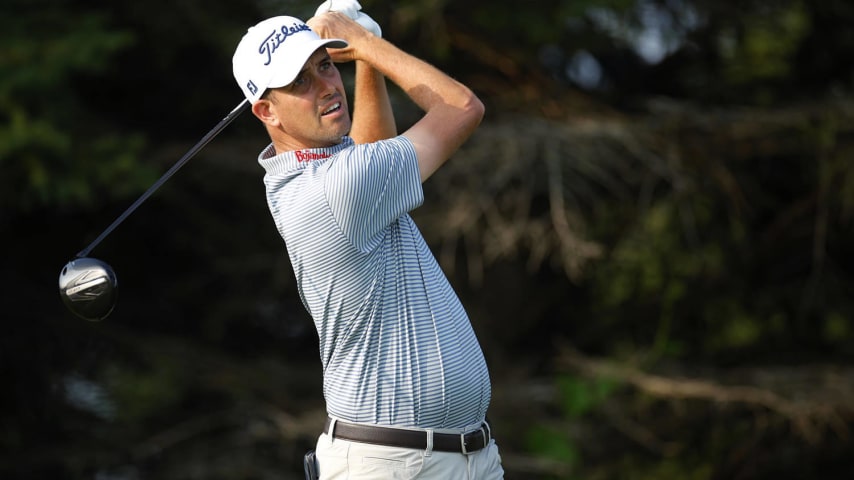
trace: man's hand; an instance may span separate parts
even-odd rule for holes
[[[382,30],[378,23],[365,13],[361,11],[361,6],[357,0],[326,0],[316,9],[315,17],[330,11],[337,11],[342,13],[354,20],[362,26],[378,37],[382,37]]]
[[[313,31],[323,38],[338,38],[347,41],[349,46],[341,49],[327,48],[328,51],[334,62],[341,63],[357,60],[359,46],[367,40],[376,37],[362,26],[341,12],[328,12],[311,18],[306,22]]]

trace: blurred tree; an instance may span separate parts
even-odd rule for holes
[[[493,370],[495,394],[491,416],[498,426],[508,478],[771,478],[829,472],[832,465],[850,468],[850,363],[854,355],[854,306],[852,302],[854,183],[852,168],[852,7],[844,0],[632,0],[511,2],[410,0],[395,2],[363,0],[362,7],[381,23],[386,36],[470,84],[488,104],[488,116],[474,138],[424,187],[427,200],[414,214],[466,303]],[[119,308],[107,324],[79,325],[55,300],[55,273],[66,258],[53,255],[58,237],[89,233],[79,219],[121,208],[240,99],[230,74],[231,49],[246,27],[264,16],[283,13],[309,17],[319,1],[131,2],[84,0],[12,2],[0,14],[0,195],[12,222],[0,224],[13,257],[1,291],[14,293],[0,350],[0,367],[15,390],[0,402],[0,476],[12,478],[36,471],[61,478],[299,478],[299,455],[310,445],[322,413],[313,333],[294,290],[285,253],[264,205],[255,156],[267,141],[251,116],[238,122],[104,246],[124,280]],[[393,90],[401,127],[418,117],[419,111]]]
[[[101,200],[103,195],[128,194],[151,179],[150,173],[138,163],[137,157],[143,145],[141,135],[112,128],[110,119],[97,116],[74,87],[82,77],[97,82],[97,75],[109,70],[115,55],[134,41],[133,33],[112,27],[107,16],[92,10],[71,10],[71,2],[25,2],[13,0],[4,4],[0,18],[0,119],[0,167],[3,171],[1,193],[4,204],[15,206],[16,210],[26,211],[35,207],[89,205]]]

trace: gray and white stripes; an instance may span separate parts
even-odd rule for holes
[[[324,375],[324,393],[329,414],[347,421],[424,428],[461,428],[483,420],[490,400],[490,382],[484,358],[464,309],[408,212],[424,202],[414,147],[403,136],[367,145],[355,145],[349,137],[333,147],[275,155],[270,146],[258,158],[264,169],[268,204],[278,229],[286,244],[302,298],[317,327]]]

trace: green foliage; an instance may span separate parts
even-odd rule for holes
[[[621,461],[619,466],[620,478],[629,478],[633,480],[710,480],[715,478],[713,465],[709,462],[699,460],[693,456],[680,456],[675,458],[668,458],[658,461],[650,462],[640,458],[632,458]]]
[[[534,424],[525,431],[525,445],[527,450],[536,453],[537,457],[553,462],[561,467],[554,470],[572,471],[583,467],[582,448],[576,435],[558,427],[566,422],[581,423],[594,416],[615,391],[619,383],[613,380],[602,377],[590,379],[560,373],[555,380],[562,417],[560,421],[553,424]]]
[[[489,204],[518,206],[506,233],[548,259],[555,212],[547,191],[549,170],[533,168],[547,156],[572,163],[560,185],[573,232],[603,248],[571,282],[558,265],[503,257],[483,282],[506,290],[481,292],[482,304],[465,302],[492,363],[495,384],[512,377],[548,375],[554,398],[524,399],[525,414],[503,397],[492,404],[512,412],[495,423],[522,422],[519,432],[498,434],[509,478],[533,478],[519,466],[541,468],[541,478],[639,479],[782,478],[824,478],[817,465],[826,460],[850,468],[851,440],[831,434],[808,446],[773,412],[697,400],[668,402],[627,389],[610,378],[589,379],[560,373],[555,351],[565,341],[597,355],[641,359],[640,371],[671,369],[690,378],[725,362],[739,366],[795,362],[849,363],[854,356],[854,304],[852,300],[854,177],[849,97],[854,86],[854,11],[849,0],[759,0],[637,0],[510,2],[412,0],[393,2],[362,1],[397,45],[423,56],[476,90],[489,105],[481,132],[505,119],[492,145],[523,167],[518,177],[498,161],[495,149],[464,151],[473,190],[488,190],[473,203],[458,190],[432,192],[440,223]],[[113,258],[123,284],[120,305],[107,324],[79,326],[56,298],[57,239],[80,229],[79,208],[108,208],[104,199],[136,193],[157,175],[139,159],[147,147],[143,127],[171,159],[239,98],[229,72],[231,49],[246,27],[263,13],[309,15],[320,1],[168,2],[8,1],[0,9],[0,201],[15,223],[3,233],[13,253],[4,289],[10,299],[0,353],[2,370],[16,370],[0,409],[0,475],[4,478],[107,478],[118,463],[133,472],[122,477],[189,478],[189,470],[258,454],[259,436],[270,451],[302,452],[290,429],[323,409],[314,331],[295,290],[285,251],[268,215],[254,159],[265,140],[253,117],[234,123],[238,141],[205,147],[218,160],[208,170],[196,165],[134,220],[146,228],[118,230]],[[98,381],[116,407],[110,419],[74,409],[60,387],[70,371]],[[652,11],[665,40],[677,39],[660,63],[648,63],[636,53]],[[136,443],[197,422],[178,447],[143,460],[130,455]],[[230,464],[246,478],[301,478],[299,459],[276,456],[265,473],[246,473],[252,462]],[[604,80],[586,91],[566,75],[578,51],[597,61]],[[546,116],[546,137],[568,139],[565,151],[527,135]],[[781,118],[739,111],[743,105],[772,106]],[[117,343],[97,336],[119,324],[127,339]],[[223,405],[237,420],[213,420]],[[833,417],[840,433],[851,429],[850,420]],[[512,196],[491,188],[511,179]],[[270,416],[279,419],[281,431],[269,433]],[[490,219],[471,226],[491,233]],[[825,112],[838,98],[839,112]]]
[[[706,347],[709,352],[723,351],[727,349],[736,349],[748,347],[761,340],[763,332],[763,322],[747,311],[743,305],[734,301],[712,301],[703,314],[709,324],[712,334],[706,338]]]
[[[62,85],[71,81],[76,72],[96,73],[104,71],[109,66],[109,60],[114,54],[132,43],[133,37],[130,33],[110,30],[105,15],[92,12],[67,12],[57,9],[48,9],[43,11],[17,14],[14,18],[4,17],[2,21],[3,30],[0,36],[0,44],[3,48],[3,61],[0,65],[3,80],[0,84],[0,96],[6,104],[12,100],[25,104],[57,101],[62,99],[50,95],[51,89],[68,88]]]
[[[563,413],[570,419],[583,416],[593,411],[608,399],[618,385],[618,382],[602,377],[591,379],[576,377],[569,375],[560,375],[556,380],[559,396],[562,400]]]
[[[564,0],[560,2],[560,13],[562,18],[579,18],[583,17],[592,9],[606,9],[622,13],[629,11],[636,6],[636,0],[586,0],[582,1]]]
[[[0,116],[6,120],[0,123],[0,168],[3,172],[0,199],[7,204],[15,204],[22,210],[44,206],[90,205],[105,194],[116,195],[135,190],[151,180],[137,164],[137,156],[143,146],[142,136],[121,132],[108,118],[100,118],[88,109],[85,101],[74,88],[78,81],[98,82],[98,74],[108,69],[111,58],[134,41],[129,32],[111,29],[106,15],[90,12],[71,12],[55,7],[21,12],[13,16],[0,16]]]
[[[791,76],[794,65],[793,60],[803,40],[811,27],[804,2],[796,1],[783,6],[772,14],[761,10],[745,16],[729,30],[720,32],[718,40],[723,61],[724,79],[732,85],[737,86],[762,81],[782,80]]]
[[[186,398],[189,388],[193,383],[192,379],[184,377],[188,372],[171,364],[172,358],[164,356],[149,359],[151,364],[144,369],[139,369],[117,363],[110,365],[104,376],[107,388],[117,406],[115,420],[126,426],[144,425],[148,422],[161,416],[177,407]]]
[[[578,448],[565,432],[560,431],[554,428],[542,425],[533,425],[526,434],[526,444],[528,449],[533,452],[536,452],[538,456],[559,462],[566,465],[571,468],[579,464],[581,460],[580,453]]]
[[[828,312],[824,320],[823,331],[824,338],[830,343],[844,342],[852,337],[852,332],[851,319],[837,312]]]
[[[645,338],[657,353],[675,353],[679,347],[671,337],[672,325],[686,306],[686,300],[693,297],[698,279],[714,279],[722,275],[725,255],[721,244],[712,241],[701,244],[687,244],[684,229],[686,216],[694,222],[708,221],[705,204],[701,198],[695,197],[690,200],[677,201],[674,197],[661,201],[642,212],[611,250],[609,258],[594,269],[593,279],[597,310],[604,319],[623,318],[624,312],[653,307],[657,327],[653,329],[648,325],[638,325],[644,332],[638,338]],[[704,223],[695,226],[702,228]]]

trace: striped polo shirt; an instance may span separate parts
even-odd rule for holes
[[[317,328],[323,373],[324,393],[328,414],[346,421],[420,428],[463,428],[483,420],[490,400],[490,381],[485,360],[466,312],[408,212],[424,202],[415,150],[408,139],[401,137],[357,146],[348,136],[334,147],[287,152],[277,156],[271,144],[259,155],[259,162],[264,168],[268,206],[287,248],[301,298]]]

